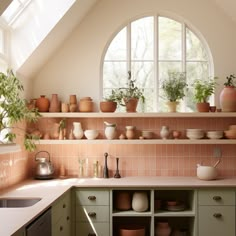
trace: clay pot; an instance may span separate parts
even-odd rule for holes
[[[210,104],[205,102],[201,103],[197,103],[196,105],[198,113],[199,112],[209,112],[210,106]]]
[[[50,103],[49,99],[46,98],[45,95],[40,95],[40,99],[39,97],[36,101],[36,104],[35,105],[39,112],[48,112],[49,110]]]
[[[144,226],[136,225],[126,225],[128,226],[124,226],[120,227],[119,232],[119,236],[145,236],[145,228]]]
[[[51,103],[50,102],[49,112],[60,112],[61,108],[61,103],[58,98],[58,95],[56,94],[52,94]]]
[[[134,139],[135,137],[135,126],[126,126],[126,135],[127,139]]]
[[[83,97],[85,98],[81,98],[79,102],[79,111],[82,112],[92,112],[93,110],[93,102],[91,98],[89,97]]]
[[[128,191],[118,191],[117,193],[116,191],[115,198],[115,207],[117,210],[121,210],[125,211],[126,210],[130,210],[131,208],[132,197],[130,192]]]
[[[100,110],[103,112],[115,112],[115,111],[117,107],[117,102],[109,101],[103,101],[101,102],[100,103]]]
[[[236,91],[235,87],[229,86],[227,86],[221,91],[220,96],[220,105],[223,112],[235,112],[236,110]]]
[[[136,112],[136,110],[138,103],[139,99],[135,98],[132,98],[128,99],[124,99],[124,102],[126,106],[126,112]]]
[[[168,223],[169,222],[158,222],[156,226],[155,233],[156,236],[169,236],[171,233],[171,229]]]
[[[69,104],[65,103],[62,103],[61,106],[61,111],[64,112],[68,112],[69,110]]]
[[[70,95],[69,103],[72,104],[77,104],[77,100],[76,95]]]

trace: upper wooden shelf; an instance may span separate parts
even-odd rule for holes
[[[50,118],[102,118],[163,118],[161,117],[170,118],[218,118],[223,117],[227,118],[234,117],[236,118],[236,112],[209,112],[205,113],[193,112],[179,112],[173,113],[168,112],[139,113],[111,113],[93,112],[87,113],[79,112],[57,113],[53,113],[47,112],[45,113],[39,113],[43,116],[41,117]]]

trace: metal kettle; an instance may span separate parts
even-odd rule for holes
[[[36,153],[35,158],[36,163],[37,161],[36,167],[35,178],[38,179],[52,179],[53,177],[54,172],[54,168],[50,160],[50,156],[49,152],[45,151],[40,151]],[[39,157],[40,152],[41,153],[46,153],[47,155],[47,157],[43,156]],[[48,156],[48,160],[47,158]]]

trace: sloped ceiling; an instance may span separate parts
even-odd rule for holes
[[[212,0],[230,17],[236,24],[236,0]]]
[[[2,14],[12,1],[13,0],[1,0],[0,3],[0,15],[2,15]]]

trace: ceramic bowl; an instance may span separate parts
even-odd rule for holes
[[[152,139],[153,137],[153,132],[152,131],[148,131],[144,130],[143,132],[142,130],[142,137],[145,139]]]
[[[236,130],[236,125],[230,125],[229,128],[229,130]]]
[[[204,131],[201,129],[187,129],[186,132],[186,136],[190,139],[200,139],[204,137]]]
[[[217,170],[215,167],[211,166],[198,166],[197,169],[197,177],[202,180],[212,180],[216,179],[217,175],[218,175]]]
[[[221,139],[223,136],[223,131],[208,131],[207,133],[207,137],[210,139]]]
[[[85,130],[84,134],[86,138],[90,140],[95,139],[98,137],[99,132],[96,130]]]
[[[122,236],[145,236],[145,228],[144,226],[134,225],[127,225],[129,226],[124,226],[119,229],[119,235]]]
[[[236,139],[236,130],[232,129],[230,130],[228,130],[224,131],[225,137],[229,139]]]

